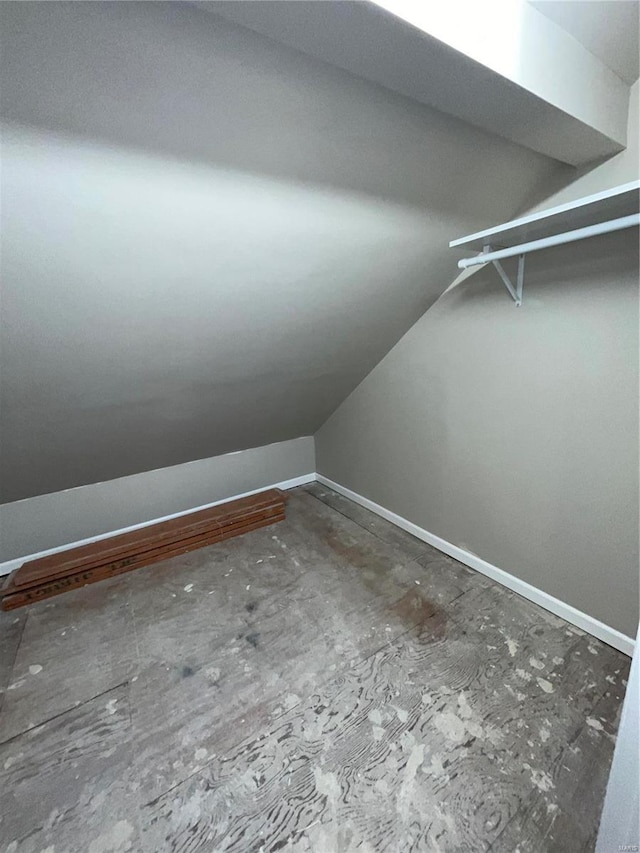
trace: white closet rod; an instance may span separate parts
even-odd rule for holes
[[[640,225],[640,213],[631,215],[551,236],[515,246],[493,251],[486,251],[473,258],[463,259],[458,262],[458,267],[462,269],[500,259],[524,254],[553,246],[581,240],[594,236]]]

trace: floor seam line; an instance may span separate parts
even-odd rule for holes
[[[4,704],[9,685],[14,681],[13,677],[15,665],[23,639],[29,614],[28,612],[25,616],[20,632],[19,639],[15,651],[11,665],[9,669],[9,673],[7,681],[7,688],[3,691],[2,700],[0,703],[0,711]]]
[[[8,744],[25,735],[35,731],[69,713],[76,710],[97,699],[117,689],[129,684],[129,678],[87,699],[60,712],[33,726],[13,735],[5,740],[0,742],[0,747]]]
[[[402,547],[400,546],[396,546],[382,537],[372,529],[366,527],[358,521],[320,498],[312,492],[305,490],[305,493],[309,495],[330,509],[336,512],[359,527],[366,532],[372,535],[377,539],[387,545],[393,547]],[[410,558],[412,562],[418,562],[418,558],[414,556]],[[428,543],[422,543],[425,547],[425,550],[433,546],[429,546]],[[419,544],[422,541],[414,537]],[[406,533],[410,536],[412,534]]]

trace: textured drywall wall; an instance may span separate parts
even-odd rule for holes
[[[516,308],[493,268],[485,268],[446,293],[412,328],[316,433],[317,471],[630,636],[636,636],[638,606],[638,228],[624,231],[528,256],[523,307]]]
[[[9,501],[312,433],[455,277],[456,255],[447,249],[448,239],[509,218],[556,167],[550,161],[184,3],[10,3],[2,3],[2,111],[5,118],[2,213],[3,345],[1,501]]]
[[[311,436],[296,439],[138,474],[0,505],[0,563],[168,516],[310,474],[315,472],[314,440]]]
[[[578,170],[572,180],[560,189],[554,188],[555,178],[551,177],[551,184],[540,186],[540,201],[530,210],[540,210],[558,205],[640,179],[640,79],[631,87],[629,103],[627,137],[627,146],[625,150],[601,163],[586,169]],[[566,175],[560,176],[564,184]]]
[[[569,33],[594,55],[598,57],[622,79],[630,85],[637,81],[640,74],[640,5],[638,0],[606,0],[599,2],[586,0],[527,0],[531,5]]]

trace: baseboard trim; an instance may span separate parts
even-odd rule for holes
[[[307,474],[268,485],[246,492],[229,496],[219,500],[191,508],[126,527],[110,531],[39,552],[30,554],[0,563],[0,576],[6,575],[18,568],[26,561],[32,560],[66,551],[76,547],[94,543],[111,537],[144,528],[160,522],[168,521],[191,513],[217,506],[228,501],[250,496],[271,488],[287,490],[316,481],[316,474],[312,472]]]
[[[437,536],[365,497],[320,474],[316,474],[317,481],[339,493],[462,563],[479,572],[586,632],[631,657],[634,651],[635,641],[631,638],[570,605],[537,588],[475,555]]]
[[[631,657],[635,646],[634,640],[591,616],[537,588],[475,555],[435,535],[369,499],[318,473],[311,472],[304,475],[271,484],[249,491],[126,527],[114,530],[39,552],[30,554],[0,563],[0,576],[6,575],[27,561],[57,553],[132,531],[218,505],[227,501],[249,496],[269,488],[290,489],[316,481],[332,489],[462,563],[488,577]]]

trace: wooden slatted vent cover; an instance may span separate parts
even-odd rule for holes
[[[270,489],[252,496],[239,499],[120,535],[27,562],[10,574],[1,589],[3,610],[9,610],[166,559],[284,520],[285,516],[286,494],[278,489]]]

